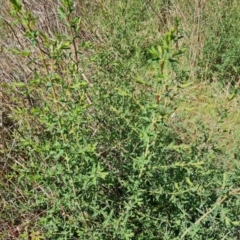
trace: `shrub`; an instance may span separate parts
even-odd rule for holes
[[[121,52],[118,44],[113,46],[117,57],[116,61],[104,48],[98,51],[89,42],[79,41],[78,34],[81,27],[81,19],[74,14],[74,1],[62,0],[58,10],[60,23],[68,30],[64,33],[60,31],[50,36],[39,29],[34,16],[18,1],[12,1],[12,15],[15,20],[16,27],[22,27],[25,38],[24,48],[10,48],[11,52],[20,60],[32,69],[30,78],[25,81],[15,79],[14,83],[6,84],[6,90],[12,90],[9,94],[12,104],[10,118],[16,123],[12,134],[15,144],[9,156],[12,160],[11,171],[7,176],[9,194],[4,195],[7,210],[14,213],[8,221],[21,226],[17,237],[24,239],[31,237],[37,239],[195,239],[218,239],[235,236],[235,225],[239,225],[238,171],[228,172],[216,165],[218,150],[216,146],[212,146],[205,137],[189,144],[180,140],[178,133],[170,127],[169,120],[178,106],[180,86],[178,81],[172,77],[174,68],[184,51],[175,45],[179,38],[177,27],[170,29],[162,38],[158,45],[149,48],[148,70],[152,72],[152,78],[146,79],[139,77],[135,80],[128,77],[129,63],[123,62],[130,57]],[[85,73],[88,65],[98,68],[100,79],[93,78],[89,80]],[[80,54],[83,49],[92,53],[89,58]],[[5,220],[10,215],[6,210],[2,215]],[[10,197],[15,198],[16,202],[10,202]],[[203,129],[203,135],[207,136],[207,130]]]
[[[206,26],[205,32],[206,36],[204,45],[202,62],[203,66],[206,70],[206,77],[216,78],[225,85],[229,84],[234,86],[239,79],[240,68],[239,63],[239,40],[240,36],[239,31],[239,10],[237,2],[221,1],[221,3],[212,3],[210,7],[217,9],[217,13],[215,17],[211,16],[205,18]]]

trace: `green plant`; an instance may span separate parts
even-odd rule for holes
[[[112,32],[119,38],[112,38],[106,43],[91,43],[79,38],[83,20],[76,15],[73,0],[62,0],[58,9],[59,23],[65,30],[49,34],[40,29],[37,20],[21,1],[12,1],[13,27],[23,29],[23,44],[19,47],[11,47],[9,52],[31,69],[29,78],[24,81],[17,77],[13,83],[4,86],[11,100],[10,117],[15,124],[13,132],[14,148],[9,147],[8,157],[11,161],[10,170],[5,176],[9,185],[0,184],[3,189],[7,189],[9,193],[4,195],[5,211],[1,214],[5,220],[22,227],[14,234],[23,239],[30,237],[50,239],[213,239],[235,238],[235,229],[239,224],[239,181],[238,165],[231,171],[216,165],[219,155],[219,149],[211,141],[208,128],[201,122],[197,124],[200,137],[191,142],[183,141],[170,123],[179,105],[182,86],[176,77],[176,67],[184,53],[184,48],[178,47],[179,35],[178,25],[172,28],[149,48],[149,61],[144,65],[138,58],[142,52],[140,38],[127,44],[123,42],[132,39],[137,25],[135,15],[141,16],[142,9],[130,7],[139,5],[134,0],[132,6],[120,1],[118,8],[120,14],[106,11],[102,14],[115,16],[111,24]],[[132,19],[129,23],[124,22],[123,13]],[[144,70],[152,74],[140,75]],[[141,70],[137,69],[138,64],[143,65]],[[125,8],[132,10],[125,13]],[[119,18],[126,24],[119,23]],[[16,201],[10,202],[11,196]],[[86,73],[90,73],[91,81]]]
[[[225,85],[235,85],[239,78],[240,69],[239,62],[239,36],[239,28],[238,24],[239,20],[239,7],[236,1],[230,3],[227,1],[223,1],[217,4],[213,3],[211,7],[215,7],[218,11],[217,15],[213,18],[212,16],[206,17],[206,30],[206,38],[204,44],[202,60],[200,61],[200,65],[206,69],[205,75],[206,77],[216,79]],[[212,24],[213,20],[216,23]],[[209,26],[210,20],[211,22]]]

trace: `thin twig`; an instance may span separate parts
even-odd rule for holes
[[[217,208],[217,206],[221,205],[229,196],[237,194],[240,194],[240,188],[237,188],[233,190],[227,195],[226,195],[218,200],[214,207],[213,207],[205,213],[193,224],[188,228],[185,231],[180,238],[181,239],[183,239],[192,228],[193,226],[198,224],[211,213]]]

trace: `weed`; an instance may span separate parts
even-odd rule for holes
[[[237,94],[226,103],[221,98],[218,103],[213,103],[210,90],[203,84],[200,86],[178,78],[182,59],[189,51],[180,40],[184,42],[183,33],[179,20],[163,34],[153,31],[157,36],[155,40],[147,39],[151,28],[144,29],[150,13],[149,3],[144,1],[119,1],[114,12],[112,2],[94,1],[90,3],[84,1],[79,6],[74,0],[62,0],[56,4],[51,2],[47,6],[54,6],[52,14],[56,19],[56,25],[41,25],[50,17],[47,13],[37,18],[26,2],[18,1],[11,1],[11,15],[5,18],[6,27],[14,36],[11,46],[8,46],[6,56],[15,63],[12,69],[5,70],[4,99],[10,103],[4,105],[9,125],[9,134],[3,154],[6,166],[0,179],[3,209],[0,214],[3,225],[1,235],[5,239],[167,239],[234,239],[239,222],[239,165],[236,160],[240,157],[235,143],[229,152],[224,152],[229,143],[219,141],[218,136],[227,137],[225,122],[228,118],[232,103],[237,103]],[[84,11],[79,18],[80,6],[90,9],[89,14],[94,18],[98,12],[96,27],[99,23],[99,18],[106,21],[96,34],[86,28],[89,24]],[[176,7],[168,1],[163,1],[164,11],[164,24],[168,24],[167,14]],[[199,114],[196,109],[199,103],[202,107]],[[216,122],[208,118],[209,111]],[[234,124],[238,123],[235,113]]]

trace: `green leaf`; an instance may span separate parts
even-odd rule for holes
[[[193,186],[193,183],[191,181],[189,177],[186,177],[185,179],[187,183],[191,186]]]
[[[15,48],[9,48],[7,49],[15,55],[20,56],[29,57],[31,53],[28,49],[24,50],[19,50]]]
[[[240,221],[232,221],[231,223],[235,226],[240,226]]]
[[[60,19],[65,19],[66,17],[66,15],[65,10],[61,7],[59,7],[58,10],[58,15]]]
[[[14,86],[17,87],[26,87],[26,84],[23,82],[15,82],[11,84]]]
[[[10,0],[10,1],[16,11],[17,10],[19,13],[22,9],[22,6],[19,0]]]

